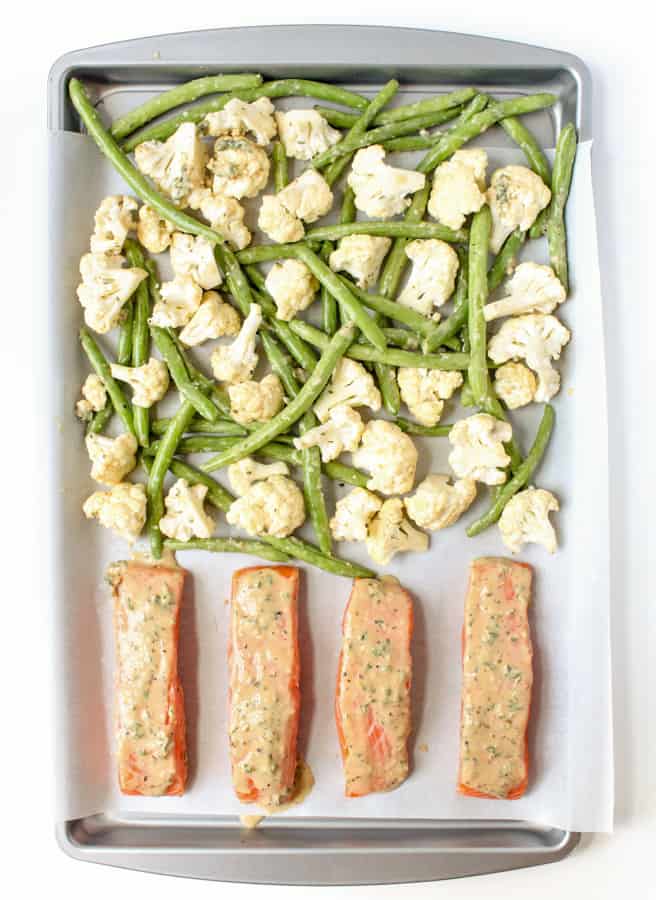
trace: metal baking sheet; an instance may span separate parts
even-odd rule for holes
[[[77,124],[65,92],[70,76],[82,78],[92,90],[96,102],[111,118],[172,84],[217,71],[260,71],[267,78],[299,76],[334,81],[371,95],[390,77],[399,78],[406,101],[472,84],[504,97],[547,89],[560,98],[554,108],[531,115],[530,125],[543,145],[552,146],[561,125],[574,120],[582,140],[590,139],[588,74],[581,61],[567,54],[498,40],[412,29],[328,26],[284,26],[278,27],[230,29],[154,37],[77,51],[59,59],[50,71],[48,120],[51,130],[76,131]],[[185,817],[126,814],[119,817],[109,812],[57,824],[57,837],[64,851],[76,858],[142,870],[220,880],[294,884],[385,883],[449,878],[555,862],[570,852],[578,843],[578,834],[521,821],[459,820],[405,820],[293,818],[270,821],[254,831],[244,831],[234,817]],[[489,137],[504,143],[507,139],[498,128]]]

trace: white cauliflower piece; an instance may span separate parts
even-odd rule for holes
[[[551,399],[560,389],[560,375],[550,362],[559,359],[563,347],[569,342],[571,335],[569,331],[555,316],[536,313],[515,317],[505,321],[498,332],[489,341],[488,352],[492,360],[497,363],[503,363],[509,360],[523,359],[529,368],[537,374],[538,383],[534,398],[538,402],[545,402]]]
[[[473,502],[476,496],[476,481],[469,478],[458,480],[451,484],[448,475],[431,474],[418,486],[416,492],[404,501],[406,510],[412,520],[418,525],[431,531],[439,530],[454,524]]]
[[[494,254],[498,253],[506,239],[515,229],[528,230],[534,222],[541,210],[547,206],[551,198],[551,192],[539,176],[527,167],[515,165],[510,165],[494,171],[486,196],[492,216],[492,231],[490,239],[490,249]]]
[[[289,475],[288,466],[282,461],[269,464],[259,463],[250,457],[246,457],[228,467],[228,475],[231,486],[238,496],[244,496],[256,482],[265,480],[275,475]]]
[[[163,218],[150,206],[144,203],[139,210],[138,216],[137,233],[138,240],[150,253],[157,254],[164,252],[170,245],[174,227],[170,222]]]
[[[429,541],[427,535],[415,529],[405,517],[404,512],[403,501],[399,498],[393,498],[385,501],[377,515],[373,518],[369,526],[366,541],[367,550],[372,560],[381,565],[387,565],[397,553],[414,551],[421,552],[427,550]]]
[[[127,432],[115,438],[94,434],[86,435],[85,442],[88,454],[92,463],[91,476],[97,482],[107,485],[116,485],[136,467],[137,440],[131,433]]]
[[[84,318],[87,325],[93,330],[103,335],[119,324],[123,306],[130,298],[140,283],[147,277],[148,273],[139,267],[123,268],[124,257],[115,254],[87,253],[81,258],[80,265],[81,283],[77,289],[78,300],[85,311]]]
[[[204,290],[209,290],[221,284],[222,278],[214,254],[214,247],[207,239],[201,236],[195,236],[178,232],[172,235],[170,255],[171,264],[175,276],[190,276]]]
[[[151,356],[146,364],[136,367],[131,367],[115,364],[111,364],[111,373],[113,377],[130,385],[133,391],[132,401],[135,406],[149,408],[163,398],[169,387],[169,375],[167,365],[162,361]]]
[[[409,279],[398,298],[398,302],[426,316],[430,315],[434,307],[442,306],[453,293],[459,262],[457,254],[449,244],[438,239],[413,240],[405,246],[405,253],[413,264]]]
[[[201,303],[203,292],[199,284],[189,275],[176,275],[172,281],[162,283],[160,289],[161,299],[154,304],[150,320],[150,324],[160,327],[170,327],[177,328],[185,326],[191,319],[198,309]]]
[[[485,190],[485,178],[488,161],[486,150],[481,149],[457,150],[451,158],[438,166],[435,171],[428,207],[429,214],[448,227],[457,230],[463,227],[466,216],[479,210],[486,203]]]
[[[228,388],[232,417],[240,424],[245,425],[255,422],[265,422],[273,418],[282,408],[284,401],[284,393],[281,381],[276,374],[269,373],[260,382],[254,381],[246,381],[230,384]]]
[[[381,409],[381,396],[372,376],[362,364],[348,358],[342,357],[338,363],[333,373],[331,382],[324,390],[314,405],[314,411],[321,422],[328,421],[331,409],[339,405],[347,405],[351,407],[366,406],[375,412]]]
[[[411,490],[414,483],[418,454],[417,450],[411,438],[396,425],[384,420],[371,420],[366,426],[363,433],[360,446],[353,455],[353,465],[369,472],[372,476],[367,483],[367,488],[387,494],[401,494]]]
[[[551,266],[526,261],[517,267],[507,285],[507,295],[497,301],[487,304],[484,308],[484,316],[488,322],[503,316],[523,314],[534,312],[549,314],[566,299],[566,291]]]
[[[410,204],[409,195],[423,188],[426,178],[424,174],[390,166],[384,162],[385,150],[381,145],[373,145],[356,151],[351,170],[347,180],[355,195],[355,206],[371,218],[387,218],[403,212]]]
[[[308,169],[291,182],[277,194],[278,199],[289,213],[309,224],[314,222],[330,210],[333,202],[333,194],[328,184],[320,173],[313,169]]]
[[[81,388],[81,399],[77,401],[75,408],[75,413],[77,417],[83,421],[89,421],[92,417],[94,412],[97,412],[105,408],[107,401],[107,393],[103,380],[96,374],[92,373],[87,376]]]
[[[214,518],[205,512],[203,503],[208,490],[206,485],[198,484],[192,486],[184,479],[180,478],[172,486],[165,499],[166,514],[159,520],[160,531],[169,538],[186,542],[193,537],[208,538],[213,534],[215,526]]]
[[[114,486],[108,491],[98,491],[89,496],[83,505],[83,512],[86,518],[95,518],[104,527],[112,530],[131,544],[137,539],[145,524],[147,503],[146,490],[144,484],[134,484],[123,482]]]
[[[138,168],[146,175],[150,176],[162,192],[168,195],[176,205],[184,207],[191,192],[204,185],[206,155],[205,148],[199,137],[195,123],[183,123],[177,129],[165,142],[154,140],[144,142],[135,147],[135,161]]]
[[[258,363],[258,356],[256,350],[257,332],[262,322],[262,313],[259,305],[252,303],[247,317],[243,322],[239,334],[231,344],[218,347],[212,353],[210,363],[216,380],[232,383],[249,380]]]
[[[402,399],[413,416],[423,425],[430,426],[436,425],[442,414],[444,406],[444,401],[452,397],[454,393],[463,383],[463,377],[461,373],[456,371],[446,371],[418,368],[410,368],[400,367],[397,372],[397,379]]]
[[[301,240],[305,233],[303,223],[295,215],[291,214],[281,202],[279,195],[263,195],[258,218],[258,227],[270,238],[277,243],[291,243]]]
[[[245,208],[235,198],[214,194],[208,187],[193,192],[189,199],[189,204],[192,209],[199,209],[212,228],[237,250],[244,249],[251,242],[251,233],[244,223],[245,215]]]
[[[503,484],[506,480],[506,473],[502,470],[509,464],[510,458],[502,445],[512,439],[512,428],[510,424],[485,413],[479,413],[456,422],[449,433],[449,440],[453,447],[448,459],[451,467],[460,479],[473,479],[489,485]]]
[[[234,98],[228,102],[222,110],[207,114],[201,125],[201,130],[211,136],[215,137],[232,136],[237,137],[242,136],[249,132],[255,137],[256,143],[265,147],[276,134],[276,123],[274,117],[274,106],[270,99],[265,96],[250,103]]]
[[[304,262],[294,259],[287,259],[275,262],[266,277],[265,284],[266,289],[273,298],[276,304],[278,318],[284,321],[291,321],[297,313],[308,308],[315,298],[315,294],[319,286],[318,282]]]
[[[549,512],[559,510],[558,500],[551,492],[542,489],[528,488],[514,495],[505,506],[498,523],[504,543],[513,553],[519,552],[524,544],[529,542],[541,544],[550,554],[557,550],[557,540],[555,531],[549,519]]]
[[[516,362],[508,362],[496,368],[494,384],[496,394],[505,404],[510,409],[516,409],[531,403],[535,398],[537,387],[537,381],[532,371],[522,363]]]
[[[120,195],[106,197],[97,210],[94,217],[95,228],[90,240],[90,248],[92,253],[108,254],[120,254],[128,233],[136,229],[136,212],[139,204],[131,197]]]
[[[390,238],[353,234],[341,239],[336,250],[331,253],[329,260],[330,268],[334,271],[346,271],[356,282],[361,289],[367,290],[377,281],[382,263],[391,245]]]
[[[283,538],[287,537],[305,522],[305,508],[303,494],[293,480],[281,475],[273,475],[265,480],[256,482],[246,493],[231,504],[226,515],[228,523],[241,528],[253,537],[262,535]]]
[[[300,437],[294,439],[294,444],[297,449],[302,449],[316,446],[320,448],[322,462],[329,462],[335,459],[343,452],[352,452],[356,450],[364,430],[364,424],[360,416],[354,409],[347,405],[339,405],[331,408],[328,420],[323,424],[310,429]]]
[[[381,509],[383,502],[378,496],[360,487],[356,487],[344,497],[337,502],[335,513],[329,524],[334,539],[338,541],[363,541],[367,539],[369,523],[375,514]]]
[[[213,194],[220,194],[238,199],[255,197],[267,184],[270,167],[269,158],[264,150],[246,138],[220,138],[215,142],[213,158],[208,164],[208,168],[213,174]]]
[[[279,134],[288,157],[303,160],[308,160],[325,151],[341,140],[342,136],[338,130],[332,128],[317,111],[309,109],[296,109],[285,112],[276,112],[275,116],[278,127]]]
[[[241,322],[238,312],[229,304],[223,301],[218,293],[214,291],[204,292],[202,303],[191,319],[179,334],[180,339],[183,344],[190,347],[199,345],[208,340],[224,336],[232,336],[238,334],[241,326]]]

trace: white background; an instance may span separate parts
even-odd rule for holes
[[[654,472],[653,390],[646,394],[656,361],[649,329],[654,325],[646,269],[655,254],[649,242],[654,198],[653,166],[646,167],[654,139],[653,111],[648,102],[652,58],[651,27],[635,2],[625,2],[608,13],[571,0],[444,3],[403,0],[403,16],[384,13],[384,4],[360,0],[358,19],[349,14],[353,4],[330,0],[330,17],[309,18],[309,3],[279,2],[274,15],[269,4],[206,4],[204,9],[178,3],[87,3],[15,4],[4,22],[4,50],[0,66],[2,109],[0,232],[2,252],[2,333],[0,357],[3,419],[0,479],[0,532],[4,563],[4,628],[0,664],[4,697],[0,745],[3,810],[0,822],[4,890],[8,896],[66,892],[68,898],[132,896],[153,890],[159,898],[184,897],[289,898],[307,897],[308,888],[260,888],[188,882],[86,865],[68,860],[55,846],[52,823],[51,656],[48,625],[48,586],[39,551],[48,539],[43,516],[44,381],[54,376],[39,364],[45,339],[42,314],[46,300],[46,245],[45,88],[48,69],[54,59],[70,49],[154,33],[234,25],[321,21],[424,26],[508,38],[570,51],[582,57],[591,69],[594,87],[594,162],[609,379],[614,670],[617,806],[614,836],[585,836],[578,851],[557,866],[445,883],[397,887],[313,889],[312,896],[350,898],[510,898],[592,897],[645,896],[650,879],[656,822],[656,804],[652,738],[654,671],[646,649],[654,633],[648,562],[654,559],[653,542],[648,546]]]

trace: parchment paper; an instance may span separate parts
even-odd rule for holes
[[[532,618],[536,674],[530,735],[531,763],[530,791],[519,801],[487,801],[456,795],[460,691],[460,633],[469,562],[477,556],[507,554],[496,526],[475,539],[466,538],[465,527],[490,501],[484,487],[471,511],[455,526],[431,536],[430,552],[397,557],[388,568],[413,593],[415,604],[412,770],[407,782],[393,793],[346,800],[333,715],[333,695],[343,610],[351,582],[303,565],[300,623],[302,650],[302,719],[300,749],[315,773],[316,785],[310,796],[287,816],[522,819],[565,829],[607,831],[612,829],[613,783],[610,681],[606,397],[602,316],[591,172],[591,144],[579,148],[567,218],[573,291],[557,313],[574,334],[560,364],[564,386],[555,401],[558,422],[537,482],[556,493],[562,506],[556,520],[561,547],[552,558],[541,547],[529,546],[519,557],[536,567]],[[57,816],[60,821],[101,811],[223,816],[257,812],[237,802],[231,787],[226,729],[226,637],[231,573],[254,558],[185,552],[177,556],[191,574],[181,628],[181,657],[188,723],[191,781],[184,798],[123,798],[117,790],[112,747],[112,690],[113,652],[110,596],[102,576],[109,561],[128,556],[127,545],[81,515],[81,504],[94,489],[81,431],[72,409],[88,367],[75,337],[83,315],[75,296],[79,258],[86,250],[96,207],[104,196],[125,188],[87,137],[61,132],[51,135],[50,412],[45,424],[51,454],[55,670],[54,679],[58,711],[56,740]],[[448,441],[421,439],[417,483],[430,471],[447,472]],[[538,408],[513,416],[521,443],[527,448],[538,421]],[[492,149],[489,172],[503,163],[524,161],[516,150]],[[368,564],[362,547],[346,543],[338,548],[344,556]],[[546,248],[533,242],[521,257],[545,260]],[[448,422],[463,414],[452,405],[443,418]],[[223,515],[217,516],[219,535],[228,531]]]

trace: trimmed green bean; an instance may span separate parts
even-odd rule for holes
[[[169,370],[172,379],[180,392],[193,406],[196,411],[204,418],[211,422],[217,421],[220,416],[220,411],[214,402],[191,380],[184,362],[174,342],[165,329],[151,325],[150,330],[154,342]]]
[[[419,239],[437,239],[452,243],[461,243],[467,241],[468,233],[466,229],[455,231],[438,223],[398,221],[382,221],[355,222],[343,225],[330,225],[318,227],[310,230],[306,235],[308,239],[334,241],[346,236],[356,234],[364,234],[373,236],[396,237],[402,237],[410,240]]]
[[[299,388],[299,384],[293,369],[292,361],[286,354],[272,335],[263,331],[261,338],[263,346],[273,372],[279,377],[288,398],[294,397],[298,392]]]
[[[117,350],[117,364],[127,366],[131,365],[134,317],[134,300],[131,298],[124,306],[122,312]]]
[[[251,555],[274,562],[289,562],[292,558],[287,554],[261,541],[235,538],[213,538],[205,539],[193,538],[187,541],[168,539],[164,540],[164,548],[175,551],[202,550],[214,553],[237,553]]]
[[[219,436],[226,436],[241,437],[247,434],[246,429],[232,420],[220,419],[212,423],[208,422],[201,418],[194,418],[188,425],[187,432],[192,433],[207,434]],[[163,418],[152,421],[151,430],[154,435],[159,436],[165,433],[170,423],[170,418]]]
[[[125,396],[121,387],[111,374],[110,366],[97,343],[86,326],[82,326],[79,332],[80,342],[94,370],[103,382],[114,408],[128,431],[136,437],[131,406]]]
[[[517,229],[508,236],[487,273],[488,291],[490,292],[494,291],[508,275],[514,266],[517,255],[526,238],[526,232]]]
[[[442,136],[443,132],[436,132],[432,134],[409,136],[392,139],[381,143],[386,152],[410,152],[429,149],[437,144]],[[452,111],[448,111],[454,114],[448,118],[455,118],[459,111],[457,108]]]
[[[138,367],[147,363],[149,358],[150,336],[148,322],[150,315],[150,296],[148,280],[140,282],[133,301],[134,317],[129,360],[123,364]],[[150,439],[150,412],[149,408],[133,405],[133,417],[136,435],[139,443],[142,447],[147,447]],[[125,251],[128,262],[132,266],[146,268],[144,256],[139,245],[129,238],[125,243]]]
[[[421,349],[421,342],[419,336],[406,329],[393,327],[384,327],[384,333],[388,344],[405,350],[414,351]]]
[[[339,482],[351,484],[352,486],[366,487],[369,480],[369,476],[359,470],[341,463],[335,462],[324,463],[322,468],[325,474],[333,480]]]
[[[469,257],[468,325],[471,348],[468,375],[470,385],[475,399],[478,405],[482,404],[489,391],[489,379],[487,363],[487,341],[484,308],[488,296],[487,267],[488,249],[491,230],[491,215],[488,207],[484,206],[473,216],[470,232]]]
[[[470,87],[458,89],[447,94],[443,94],[421,100],[411,104],[400,106],[382,113],[376,118],[376,124],[387,124],[393,122],[406,120],[429,113],[449,110],[471,100],[477,93],[476,89]]]
[[[346,185],[343,192],[339,221],[339,225],[346,225],[355,222],[357,214],[355,204],[355,194],[353,189],[350,185]]]
[[[436,330],[437,326],[435,322],[419,313],[415,310],[379,294],[371,294],[344,278],[344,282],[360,301],[364,305],[386,317],[407,325],[410,329],[427,338]]]
[[[100,410],[96,412],[88,423],[85,432],[86,435],[93,434],[101,434],[113,414],[114,408],[111,398],[107,397],[105,406]]]
[[[274,185],[274,189],[276,193],[286,187],[289,181],[288,161],[284,145],[279,139],[272,144],[272,161]]]
[[[551,186],[551,170],[547,159],[531,131],[517,118],[512,115],[501,120],[500,125],[509,136],[523,151],[531,169],[542,179],[547,186]]]
[[[449,435],[452,425],[444,425],[426,426],[403,418],[397,417],[395,421],[399,428],[406,433],[420,436],[445,437]]]
[[[576,127],[570,122],[560,132],[557,143],[552,174],[552,197],[548,213],[546,229],[551,265],[567,292],[569,284],[566,229],[564,217],[565,208],[569,194],[577,145]]]
[[[338,306],[334,297],[328,290],[326,286],[322,285],[320,294],[322,313],[322,328],[328,335],[332,336],[337,330],[339,326],[339,319]],[[320,254],[322,261],[327,264],[333,248],[330,242],[324,242]]]

